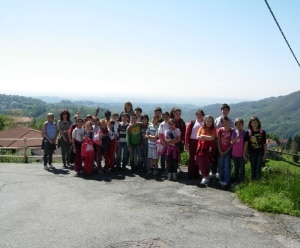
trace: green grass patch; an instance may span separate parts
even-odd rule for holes
[[[264,212],[279,213],[296,216],[300,217],[300,192],[299,188],[300,184],[300,168],[283,161],[279,161],[269,160],[262,172],[262,179],[255,181],[250,181],[251,174],[249,162],[246,166],[246,182],[241,184],[234,188],[234,190],[240,200],[257,210]]]

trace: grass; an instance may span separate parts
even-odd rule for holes
[[[299,188],[300,182],[300,168],[283,161],[268,160],[262,172],[262,179],[255,181],[250,181],[251,174],[249,162],[246,165],[246,175],[247,181],[235,187],[234,191],[242,202],[262,212],[279,213],[300,217],[300,192]]]

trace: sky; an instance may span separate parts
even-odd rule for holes
[[[28,96],[54,96],[69,99],[78,98],[82,99],[113,98],[140,98],[151,101],[161,99],[180,102],[200,102],[206,99],[232,99],[257,100],[275,96],[287,95],[300,89],[300,68],[287,45],[264,0],[144,0],[20,0],[0,1],[0,94]],[[296,57],[300,62],[300,0],[267,0]]]

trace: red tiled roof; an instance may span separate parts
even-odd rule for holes
[[[42,138],[41,131],[36,130],[23,126],[19,126],[17,127],[0,131],[0,146],[3,147],[24,147],[24,140],[26,137],[26,143],[28,147],[37,147],[41,146],[41,140]],[[2,140],[4,139],[22,139],[20,140]],[[36,139],[30,139],[32,138],[38,138]]]

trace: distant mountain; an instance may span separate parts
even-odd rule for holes
[[[230,112],[230,116],[233,120],[238,117],[244,119],[245,125],[247,129],[249,119],[252,115],[256,115],[261,120],[263,129],[270,133],[274,133],[280,138],[288,138],[300,133],[300,90],[285,96],[272,97],[256,101],[248,101],[236,103],[229,103],[231,108]],[[103,112],[108,109],[112,112],[121,113],[123,109],[124,102],[128,100],[116,102],[109,102],[102,99],[98,102],[77,100],[72,101],[68,100],[62,100],[58,98],[59,102],[55,102],[54,98],[48,97],[48,102],[33,98],[13,95],[6,95],[0,94],[0,114],[19,116],[26,116],[33,117],[37,119],[41,118],[45,118],[47,112],[53,112],[57,117],[62,109],[69,109],[72,115],[76,114],[79,111],[83,116],[87,114],[93,114],[96,108],[100,106],[100,117],[104,117]],[[142,108],[144,114],[152,115],[155,107],[160,106],[165,111],[170,111],[173,106],[181,108],[182,112],[182,118],[187,122],[195,118],[195,113],[197,109],[202,108],[206,114],[210,114],[217,118],[221,113],[220,107],[224,102],[207,105],[181,104],[152,102],[148,103],[143,102],[133,101],[134,107],[138,106]]]

